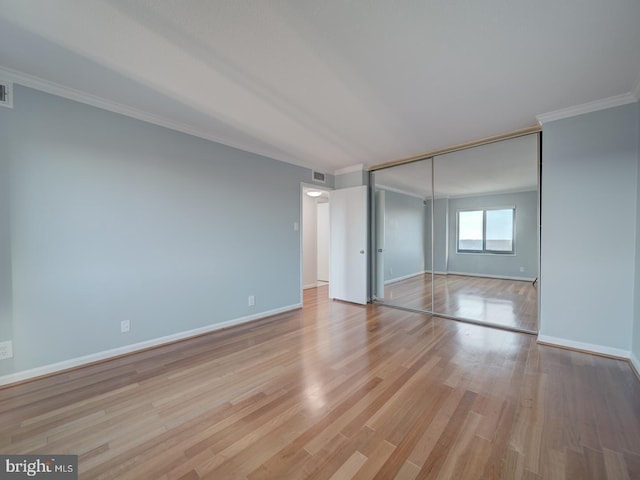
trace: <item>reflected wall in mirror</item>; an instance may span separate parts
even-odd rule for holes
[[[531,332],[537,332],[537,286],[534,282],[538,276],[538,133],[444,154],[433,158],[434,184],[434,260],[435,266],[433,311],[454,317]]]
[[[375,301],[387,304],[428,311],[432,310],[433,284],[431,270],[432,256],[431,241],[432,159],[428,159],[376,171],[371,176],[373,195],[373,235],[374,239],[373,276],[373,292]]]

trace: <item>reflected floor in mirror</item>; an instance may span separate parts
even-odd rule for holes
[[[537,320],[538,316],[537,305],[537,286],[529,281],[512,280],[456,275],[435,275],[435,300],[433,311],[447,315],[495,325],[535,332],[538,330]],[[424,274],[385,285],[384,299],[378,299],[381,303],[415,309],[432,310],[431,287],[431,274]]]

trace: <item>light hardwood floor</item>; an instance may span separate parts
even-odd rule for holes
[[[427,310],[504,327],[537,332],[538,301],[537,288],[532,282],[456,275],[435,275],[435,302],[432,306],[431,274],[416,276],[386,285],[382,303],[416,309]]]
[[[330,478],[335,479],[636,479],[640,478],[640,383],[626,362],[537,345],[535,336],[493,329],[374,305],[364,307],[328,300],[326,287],[305,291],[304,309],[17,386],[0,390],[0,453],[71,453],[80,455],[80,479],[266,479]]]

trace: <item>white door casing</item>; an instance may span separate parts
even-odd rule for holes
[[[384,259],[385,237],[385,190],[379,190],[375,192],[375,228],[376,232],[375,241],[375,290],[374,294],[375,298],[382,299],[384,298]]]

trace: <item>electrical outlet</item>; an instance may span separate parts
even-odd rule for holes
[[[12,341],[11,340],[7,341],[0,342],[0,360],[4,359],[8,359],[13,357],[13,352]]]
[[[520,268],[520,272],[524,272],[525,270],[525,269],[522,265]]]
[[[130,331],[130,321],[128,320],[122,320],[121,323],[120,327],[121,333],[125,333]]]
[[[248,298],[248,306],[255,306],[255,297],[254,295],[250,295]]]

